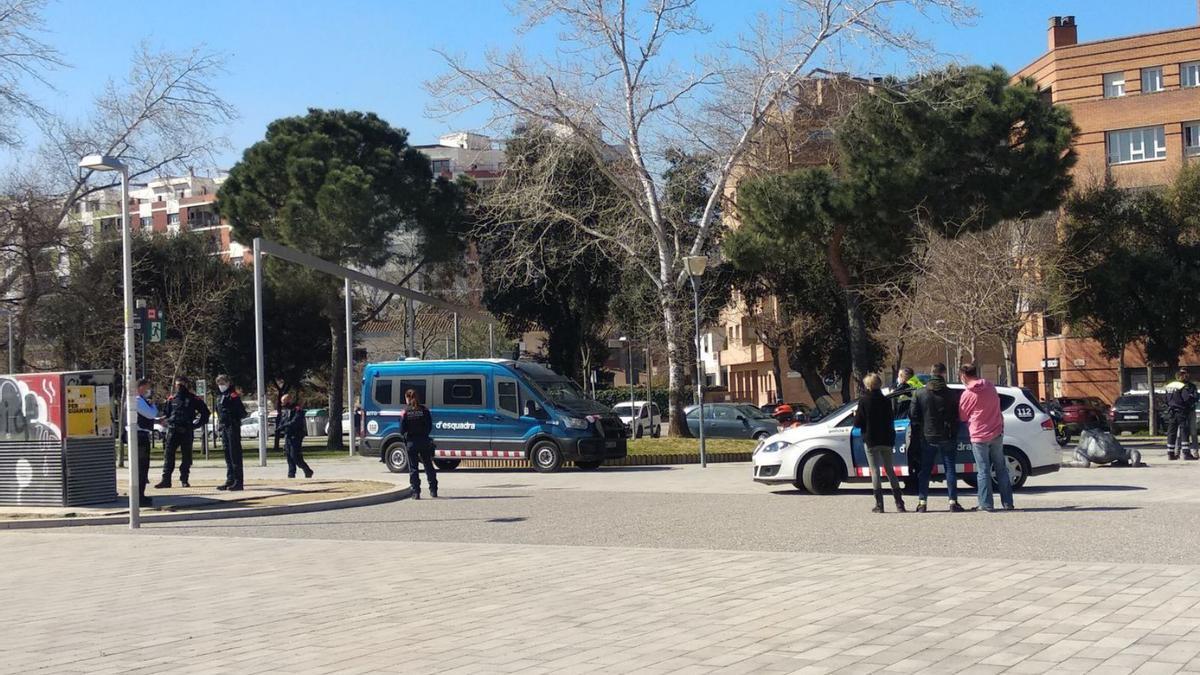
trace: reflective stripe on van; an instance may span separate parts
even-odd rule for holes
[[[484,458],[507,459],[523,459],[526,454],[522,451],[486,450],[443,450],[439,449],[434,452],[436,457],[451,458]]]

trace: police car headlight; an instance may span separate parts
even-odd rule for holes
[[[763,445],[755,452],[770,453],[778,452],[792,444],[785,441],[777,441]]]
[[[567,428],[579,430],[583,430],[588,428],[588,420],[580,418],[564,417],[563,422]]]

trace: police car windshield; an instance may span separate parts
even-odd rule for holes
[[[562,403],[579,400],[587,400],[581,388],[572,381],[565,379],[535,379],[533,381],[536,387],[551,401]]]

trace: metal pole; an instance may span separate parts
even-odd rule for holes
[[[490,323],[489,322],[488,327],[489,358],[495,358],[494,333],[494,324]]]
[[[264,351],[264,332],[262,306],[263,265],[259,238],[255,238],[253,242],[253,279],[256,379],[258,406],[258,443],[260,466],[267,466],[267,408]]]
[[[1051,383],[1049,378],[1048,357],[1048,340],[1046,332],[1046,323],[1044,314],[1041,319],[1042,323],[1041,330],[1042,335],[1043,351],[1042,373],[1044,394],[1045,400],[1049,401],[1052,397]]]
[[[132,530],[140,527],[139,463],[136,391],[134,313],[131,248],[131,231],[128,214],[128,170],[122,166],[121,171],[122,227],[122,246],[124,327],[125,331],[124,352],[127,445],[129,454],[129,525]]]
[[[346,375],[347,401],[346,408],[349,412],[349,456],[353,457],[355,449],[355,441],[354,384],[353,335],[351,283],[349,279],[345,279],[344,284],[345,309],[346,353]]]
[[[703,363],[700,350],[700,319],[697,277],[693,274],[691,278],[694,294],[695,339],[696,347],[696,366],[697,380],[696,385],[699,410],[699,427],[700,459],[702,468],[706,468],[706,449],[704,429],[703,373]]]
[[[635,398],[634,387],[634,381],[636,372],[634,364],[632,361],[632,339],[627,341],[627,357],[630,398],[631,431],[636,435],[636,431],[640,426],[639,417],[635,408],[634,402]]]
[[[460,358],[459,355],[460,330],[459,319],[459,315],[456,311],[453,315],[453,358],[456,359]]]

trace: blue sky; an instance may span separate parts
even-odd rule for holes
[[[514,43],[516,22],[502,0],[456,0],[449,2],[402,0],[211,0],[189,4],[131,1],[59,0],[47,7],[45,40],[58,48],[72,67],[50,74],[58,92],[38,92],[49,107],[68,115],[80,115],[106,79],[122,77],[136,45],[145,39],[157,47],[185,49],[199,44],[227,55],[228,73],[217,85],[241,116],[226,132],[234,148],[222,156],[226,168],[240,156],[241,149],[262,138],[267,123],[281,116],[301,114],[309,107],[336,107],[374,111],[394,125],[409,129],[412,143],[428,143],[447,130],[477,126],[480,116],[449,121],[426,117],[427,95],[421,83],[442,71],[439,59],[430,49],[440,47],[464,54],[480,54],[487,47],[509,47]],[[972,27],[930,26],[925,32],[942,51],[968,62],[1001,65],[1014,71],[1045,51],[1047,17],[1075,14],[1082,41],[1197,24],[1197,0],[1155,0],[1151,3],[1122,0],[976,0],[981,16]],[[734,34],[758,10],[778,6],[770,0],[711,0],[704,10],[717,36]],[[552,49],[555,35],[545,31],[524,38],[529,49]]]

